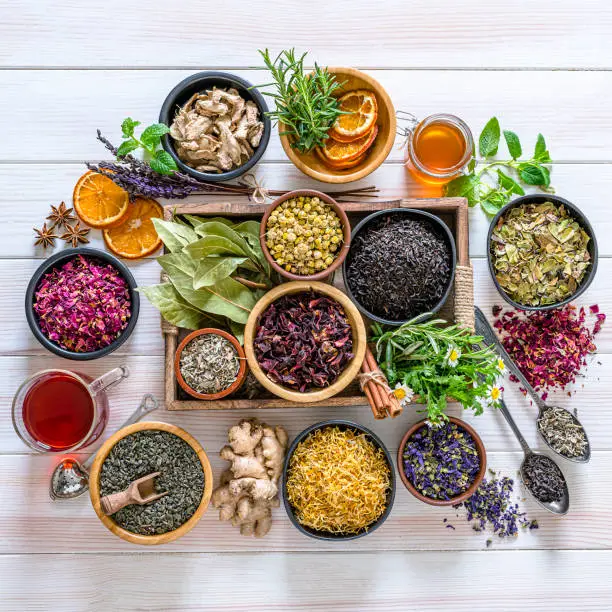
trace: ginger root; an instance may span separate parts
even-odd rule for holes
[[[254,419],[240,421],[228,431],[228,444],[221,449],[220,456],[232,465],[222,474],[220,486],[213,491],[211,502],[214,507],[219,509],[219,518],[223,521],[231,521],[234,526],[239,527],[241,535],[263,537],[271,528],[272,508],[280,506],[278,495],[278,483],[282,470],[288,439],[287,434],[282,427],[273,428]]]

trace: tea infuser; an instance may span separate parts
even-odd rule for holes
[[[576,416],[570,411],[562,407],[556,406],[552,406],[543,401],[539,395],[528,381],[509,355],[496,335],[481,309],[475,306],[476,332],[484,337],[485,344],[494,345],[511,373],[515,375],[523,386],[529,393],[539,410],[538,416],[536,422],[540,420],[546,411],[552,409],[560,411],[569,415],[575,425],[581,428],[584,433],[586,444],[585,450],[582,455],[575,457],[569,457],[556,450],[549,442],[542,433],[539,427],[536,427],[540,436],[549,448],[558,455],[569,461],[580,463],[587,463],[591,457],[591,448],[586,431]]]
[[[89,470],[97,453],[93,452],[85,462],[81,463],[75,458],[66,457],[56,467],[51,477],[49,493],[52,500],[60,500],[76,498],[85,492],[89,486]],[[145,394],[139,406],[118,429],[122,428],[137,422],[150,413],[158,408],[158,402],[152,394]]]

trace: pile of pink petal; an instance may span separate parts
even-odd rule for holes
[[[119,337],[128,324],[131,313],[131,303],[127,282],[112,265],[101,265],[88,258],[78,255],[74,259],[44,275],[35,294],[34,309],[39,318],[40,329],[47,338],[65,349],[78,353],[91,352],[106,347]]]
[[[587,365],[586,357],[597,350],[593,338],[600,330],[607,315],[600,313],[597,305],[591,306],[589,319],[594,320],[592,330],[587,323],[587,313],[583,307],[578,310],[575,306],[569,305],[562,308],[548,311],[508,311],[500,316],[501,308],[495,306],[494,315],[498,317],[494,324],[501,335],[502,342],[506,350],[530,383],[538,391],[548,391],[554,389],[564,389],[568,384],[573,383],[583,367]],[[511,375],[510,380],[517,382],[517,378]],[[546,400],[547,392],[542,397]]]

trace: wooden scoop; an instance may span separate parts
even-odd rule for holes
[[[159,471],[151,474],[144,476],[134,481],[123,491],[102,497],[100,501],[102,508],[106,515],[111,515],[128,505],[134,504],[143,505],[159,499],[168,493],[167,491],[160,493],[156,493],[154,479],[161,474]]]

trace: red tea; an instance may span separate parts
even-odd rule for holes
[[[23,422],[29,433],[34,439],[56,451],[70,448],[83,441],[91,429],[95,414],[94,403],[88,390],[80,381],[64,373],[51,373],[37,380],[27,392],[23,401]]]

